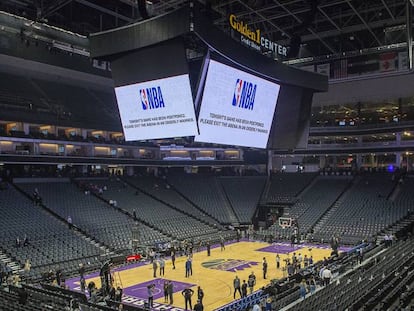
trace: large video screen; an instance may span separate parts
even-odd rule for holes
[[[215,61],[210,60],[202,98],[200,108],[198,123],[200,134],[195,137],[195,141],[260,148],[266,148],[280,88],[281,87],[277,84]]]
[[[181,75],[117,87],[115,89],[121,120],[126,141],[189,136],[193,136],[198,134],[193,101],[188,74]]]

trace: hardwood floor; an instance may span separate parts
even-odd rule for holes
[[[120,278],[125,296],[123,301],[138,305],[142,305],[147,296],[147,285],[154,283],[156,286],[154,298],[155,305],[159,303],[165,306],[163,292],[164,280],[172,280],[175,286],[174,301],[172,306],[165,309],[177,311],[184,308],[184,299],[181,292],[186,285],[193,289],[195,293],[192,299],[193,307],[197,300],[197,286],[201,286],[204,291],[204,310],[211,311],[233,301],[233,281],[236,275],[247,282],[249,274],[254,271],[257,280],[256,289],[266,285],[273,279],[279,279],[286,275],[285,269],[276,269],[276,252],[278,252],[281,259],[281,267],[285,266],[284,259],[292,256],[293,251],[303,255],[312,256],[315,262],[329,256],[331,250],[307,245],[301,248],[291,249],[290,245],[285,243],[271,245],[267,243],[243,241],[226,245],[226,249],[221,252],[220,247],[212,248],[209,258],[205,250],[194,254],[192,263],[193,275],[185,278],[185,265],[186,257],[178,257],[176,261],[176,270],[172,269],[171,259],[167,258],[165,268],[165,276],[159,276],[159,268],[157,272],[157,277],[153,278],[153,269],[151,264],[128,268],[119,272],[115,279]],[[262,263],[264,256],[268,263],[267,280],[263,279]],[[99,276],[87,278],[87,283],[93,280],[99,288],[100,284]],[[162,306],[157,306],[154,310],[159,310]]]

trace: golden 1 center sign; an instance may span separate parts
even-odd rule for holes
[[[287,47],[283,46],[272,41],[260,35],[262,34],[260,29],[251,30],[247,24],[242,21],[238,21],[236,15],[232,14],[229,17],[229,21],[231,28],[238,32],[241,36],[241,42],[260,52],[261,52],[261,48],[271,51],[278,55],[287,57]]]

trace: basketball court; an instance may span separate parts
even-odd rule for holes
[[[113,269],[110,273],[115,273],[115,281],[121,280],[124,291],[123,302],[132,305],[143,306],[148,297],[147,286],[154,283],[156,287],[154,297],[154,310],[161,310],[180,311],[184,310],[184,299],[181,292],[184,288],[189,287],[195,291],[192,301],[193,307],[197,300],[197,286],[202,286],[205,295],[203,302],[205,311],[213,311],[233,301],[233,280],[236,275],[243,281],[248,279],[248,275],[252,272],[256,275],[257,283],[254,290],[266,285],[273,279],[278,279],[286,276],[284,259],[290,258],[294,252],[313,257],[315,262],[329,256],[331,252],[329,245],[318,245],[304,244],[292,246],[288,243],[276,243],[272,244],[261,242],[243,240],[239,242],[226,243],[225,250],[221,251],[220,246],[214,246],[211,250],[211,256],[207,256],[206,249],[193,254],[193,275],[187,278],[185,276],[185,256],[176,258],[176,270],[172,269],[171,259],[166,258],[165,274],[162,278],[157,270],[157,277],[153,278],[152,264],[148,262],[142,262],[117,269]],[[174,285],[174,298],[173,305],[164,302],[163,285],[165,280],[171,280]],[[87,285],[91,280],[100,288],[100,279],[98,273],[85,276]],[[71,289],[79,290],[79,278],[74,278],[65,282]],[[267,280],[263,279],[262,262],[264,256],[268,263]],[[281,257],[281,269],[276,269],[276,253]],[[348,248],[340,248],[340,251],[346,251]]]

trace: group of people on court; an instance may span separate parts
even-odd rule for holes
[[[172,281],[170,280],[165,280],[164,283],[163,287],[164,293],[164,302],[169,304],[173,304],[173,298],[174,286]]]
[[[160,257],[160,258],[152,260],[153,270],[153,275],[154,279],[157,275],[157,271],[159,267],[159,274],[160,276],[164,276],[165,270],[165,259],[162,257]]]
[[[248,289],[250,294],[254,292],[254,287],[256,284],[256,277],[253,271],[249,276],[247,282],[245,280],[241,281],[237,275],[235,277],[233,281],[233,286],[234,290],[233,295],[233,299],[236,299],[236,295],[238,292],[241,298],[247,297]],[[292,264],[289,259],[285,259],[287,266],[289,275],[293,275],[297,269],[298,270],[302,268],[302,263],[304,267],[306,267],[313,264],[313,259],[311,255],[308,259],[306,254],[304,258],[299,252],[299,256],[294,252],[292,256]],[[263,279],[267,279],[268,264],[266,258],[267,257],[263,257],[262,263]],[[278,253],[276,256],[276,269],[280,269],[281,265],[280,266],[281,259]],[[289,271],[291,267],[295,270]]]
[[[185,310],[203,311],[204,309],[203,303],[204,293],[203,289],[198,285],[197,292],[197,303],[193,306],[192,299],[195,294],[195,291],[189,287],[186,287],[181,293],[184,298],[185,306]],[[236,298],[236,293],[239,292],[240,298],[247,297],[248,293],[252,295],[256,282],[256,277],[253,271],[246,280],[241,281],[237,275],[233,281],[234,291],[234,298]],[[166,263],[164,257],[157,258],[155,252],[149,255],[153,268],[153,276],[155,279],[159,268],[159,276],[164,276]],[[163,287],[164,295],[164,303],[173,304],[173,300],[174,286],[173,282],[169,280],[165,280]],[[192,261],[193,259],[192,252],[189,252],[186,257],[185,264],[185,278],[192,276]],[[155,291],[155,285],[150,285],[148,288],[148,305],[151,309],[153,305],[153,299]],[[267,262],[265,257],[263,257],[262,268],[263,266],[263,278],[266,279],[267,271]],[[174,248],[171,251],[171,255],[172,269],[175,269],[175,264],[176,254]],[[220,250],[225,251],[225,241],[222,236],[220,239]],[[210,256],[210,243],[206,242],[207,250],[207,255]]]
[[[165,272],[165,260],[162,256],[158,259],[154,259],[152,263],[153,269],[153,278],[157,277],[157,271],[159,267],[159,276],[164,276]],[[185,263],[185,276],[186,278],[192,276],[192,257],[193,256],[189,255],[186,260]],[[175,255],[172,260],[173,269],[175,269]]]
[[[186,287],[181,293],[184,298],[185,304],[185,310],[188,310],[188,306],[190,310],[199,311],[203,311],[204,309],[203,303],[204,293],[203,289],[198,285],[197,292],[197,303],[195,304],[193,310],[192,302],[192,298],[195,292],[190,287]],[[163,290],[164,288],[164,302],[166,303],[173,304],[173,282],[168,280],[164,282]],[[155,284],[152,284],[147,287],[148,289],[148,307],[153,309],[153,302],[155,291]]]
[[[203,303],[204,293],[203,289],[199,286],[198,285],[197,292],[197,302],[194,306],[193,310],[192,303],[192,296],[194,295],[194,291],[190,288],[189,287],[185,288],[182,292],[182,296],[184,297],[185,303],[185,310],[188,310],[188,307],[190,307],[190,310],[199,311],[203,311],[204,309]]]
[[[197,294],[197,302],[194,306],[193,310],[192,299],[194,292],[191,288],[187,287],[181,292],[185,302],[185,308],[187,311],[189,306],[190,310],[199,311],[203,311],[204,309],[203,302],[204,292],[202,288],[198,285]],[[165,272],[165,260],[162,256],[158,258],[155,253],[149,255],[152,262],[153,272],[153,277],[156,278],[158,269],[159,267],[159,276],[164,276]],[[174,286],[173,282],[169,280],[165,280],[163,286],[164,298],[164,302],[169,304],[173,304],[173,300]],[[185,278],[192,276],[192,263],[193,257],[191,251],[187,256],[185,263]],[[152,284],[147,287],[148,295],[148,307],[151,308],[153,307],[154,294],[155,294],[156,288],[155,284]],[[176,269],[175,264],[176,255],[174,249],[171,249],[171,255],[172,269]]]
[[[194,292],[190,287],[186,287],[181,293],[184,298],[185,304],[185,310],[188,310],[188,306],[190,310],[199,311],[203,311],[204,309],[203,303],[204,293],[203,289],[198,285],[197,292],[197,302],[194,306],[193,310],[192,299]],[[168,303],[170,305],[174,303],[173,295],[174,293],[174,283],[170,280],[165,280],[163,285],[164,299],[164,303]],[[151,284],[147,286],[148,302],[148,307],[153,308],[154,295],[156,294],[156,284]]]
[[[301,270],[302,268],[306,268],[313,265],[314,261],[312,255],[308,257],[306,253],[303,257],[301,253],[297,254],[298,253],[294,252],[291,258],[287,258],[285,259],[286,265],[286,270],[288,275],[290,276],[295,274]],[[278,260],[278,255],[277,254],[276,261],[277,267],[279,270],[280,264],[278,266],[278,261],[280,262],[280,256]]]
[[[233,286],[234,290],[233,294],[233,298],[236,299],[236,293],[238,292],[240,296],[240,298],[244,298],[247,297],[248,293],[248,288],[249,290],[249,294],[252,294],[254,290],[254,286],[256,285],[256,277],[253,271],[252,271],[248,278],[247,283],[246,280],[241,281],[237,275],[235,277],[233,281]]]

